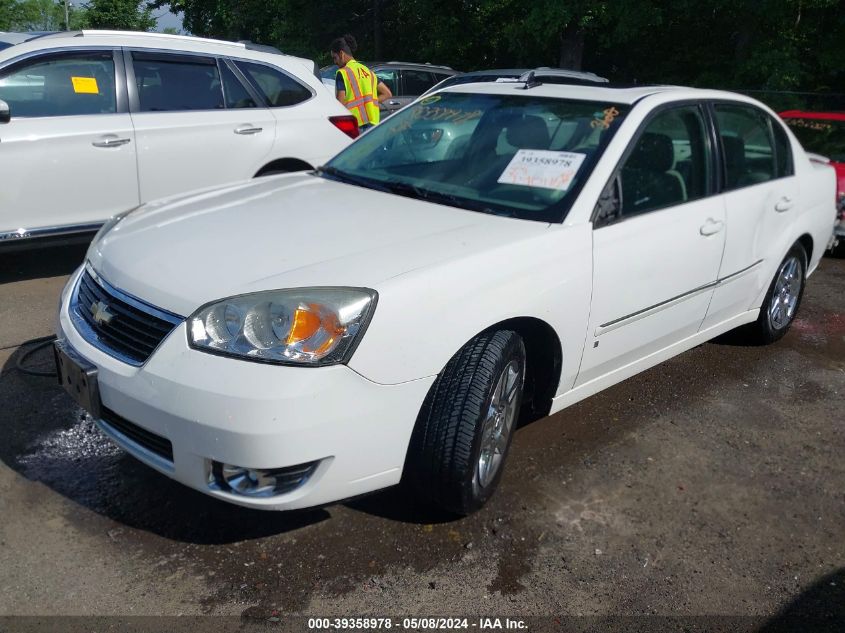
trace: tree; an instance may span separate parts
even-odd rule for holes
[[[156,27],[157,20],[153,17],[151,8],[144,1],[134,0],[90,0],[88,4],[88,20],[92,28],[144,31],[149,31]]]
[[[724,88],[768,90],[823,90],[840,92],[845,79],[845,0],[675,0],[669,3],[658,0],[415,0],[170,0],[150,0],[153,7],[169,5],[173,12],[183,11],[185,29],[193,34],[273,44],[285,52],[329,63],[328,45],[338,34],[353,33],[360,44],[356,56],[364,61],[378,58],[447,64],[459,69],[551,66],[582,67],[620,81],[687,84]]]
[[[0,31],[6,31],[11,30],[12,26],[16,20],[17,4],[14,0],[0,0]]]
[[[43,31],[66,30],[63,0],[0,0],[0,30],[23,31]],[[87,27],[87,10],[83,7],[70,7],[69,15],[70,29],[79,29]]]

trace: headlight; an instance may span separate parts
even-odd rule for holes
[[[354,350],[374,311],[377,295],[374,290],[359,288],[341,288],[327,287],[269,291],[233,297],[209,304],[199,309],[188,321],[188,337],[190,346],[203,351],[271,363],[319,366],[345,362]]]

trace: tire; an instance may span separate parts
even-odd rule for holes
[[[797,314],[804,291],[807,262],[807,253],[800,244],[794,244],[778,267],[761,307],[757,321],[749,326],[748,337],[751,342],[762,345],[773,343],[785,335]]]
[[[512,330],[483,332],[471,340],[450,360],[429,391],[414,428],[406,462],[406,475],[417,496],[428,503],[455,514],[466,515],[480,508],[492,495],[498,485],[519,414],[526,370],[526,351],[521,337]]]

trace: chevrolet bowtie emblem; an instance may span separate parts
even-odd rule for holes
[[[115,316],[115,314],[109,312],[107,305],[101,301],[98,301],[91,305],[91,313],[96,323],[100,325],[106,325],[110,323]]]

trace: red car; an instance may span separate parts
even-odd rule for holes
[[[788,125],[807,151],[820,155],[817,160],[828,159],[829,163],[835,168],[837,176],[837,197],[839,213],[839,220],[834,232],[839,240],[838,253],[845,251],[845,112],[813,112],[797,110],[791,110],[779,113],[781,117]]]

